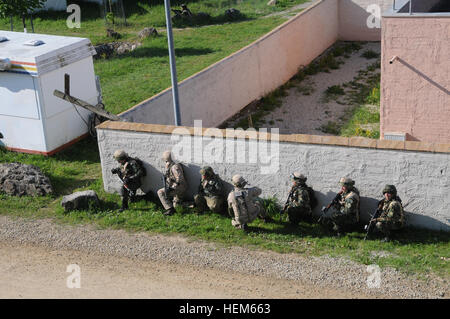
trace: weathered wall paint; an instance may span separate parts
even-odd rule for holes
[[[367,220],[370,212],[374,211],[377,201],[382,198],[381,190],[385,184],[393,184],[397,186],[399,195],[407,206],[408,224],[420,227],[450,231],[450,153],[415,152],[400,150],[389,150],[331,145],[317,145],[282,141],[290,139],[287,135],[280,139],[279,150],[279,165],[276,172],[261,175],[261,163],[249,164],[250,143],[257,142],[240,139],[227,139],[218,153],[224,158],[227,147],[237,150],[237,143],[245,143],[246,164],[230,163],[212,163],[208,161],[196,161],[191,153],[191,160],[185,160],[187,177],[190,187],[190,196],[196,191],[200,178],[199,169],[205,165],[210,165],[227,182],[237,173],[242,174],[250,184],[260,186],[263,191],[262,197],[276,196],[281,203],[287,196],[290,185],[289,176],[293,171],[300,171],[308,177],[307,183],[315,189],[320,204],[316,213],[333,198],[339,189],[338,182],[341,176],[348,176],[354,179],[362,197],[362,219]],[[161,177],[163,164],[161,158],[162,152],[173,148],[180,138],[192,138],[191,152],[203,150],[203,154],[212,141],[198,136],[182,135],[163,133],[140,132],[99,128],[98,133],[104,185],[106,191],[112,192],[120,188],[119,180],[109,172],[116,164],[112,155],[116,149],[124,149],[132,156],[137,156],[145,162],[148,173],[143,187],[145,191],[155,191],[162,186]],[[369,144],[378,141],[363,139]],[[268,154],[274,155],[268,148]],[[315,136],[304,136],[311,139]]]

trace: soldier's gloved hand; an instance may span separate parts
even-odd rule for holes
[[[117,174],[118,172],[118,168],[114,168],[112,169],[111,170],[112,175],[113,174]]]

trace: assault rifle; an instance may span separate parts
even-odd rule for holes
[[[337,206],[339,203],[341,199],[341,193],[338,193],[331,202],[327,206],[322,208],[322,213],[327,213],[329,209],[333,206]]]
[[[295,188],[293,186],[290,191],[287,199],[282,209],[281,211],[280,209],[280,215],[284,214],[287,209],[292,198],[294,193]]]
[[[162,178],[163,186],[166,194],[168,193],[169,189],[169,187],[167,185],[166,179],[164,174],[163,173]]]
[[[128,192],[130,198],[135,196],[135,192],[131,190],[125,182],[125,178],[124,178],[120,169],[118,168],[116,168],[111,170],[112,174],[114,174],[118,176],[118,177],[121,181],[126,191]]]
[[[375,225],[375,220],[381,216],[382,210],[382,204],[383,200],[381,200],[378,204],[377,208],[375,212],[371,217],[369,224],[365,225],[364,230],[366,230],[366,234],[364,238],[365,241],[368,238],[369,234],[373,232]]]
[[[318,222],[320,222],[327,217],[325,217],[325,216],[328,211],[332,206],[338,206],[342,196],[340,191],[327,206],[322,208],[322,213],[318,220]]]

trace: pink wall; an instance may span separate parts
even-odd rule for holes
[[[380,125],[382,139],[384,134],[394,132],[407,133],[407,140],[446,143],[450,141],[450,22],[450,15],[440,17],[383,17],[382,22],[382,67]],[[394,55],[400,58],[391,64],[389,62]]]

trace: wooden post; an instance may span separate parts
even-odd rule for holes
[[[115,121],[124,121],[120,117],[105,110],[98,106],[95,106],[77,98],[73,97],[58,90],[55,90],[53,94],[57,97],[62,99],[70,103],[77,105],[97,114],[108,119]]]
[[[64,86],[65,94],[70,96],[70,76],[69,74],[65,74],[64,76],[65,84]]]

